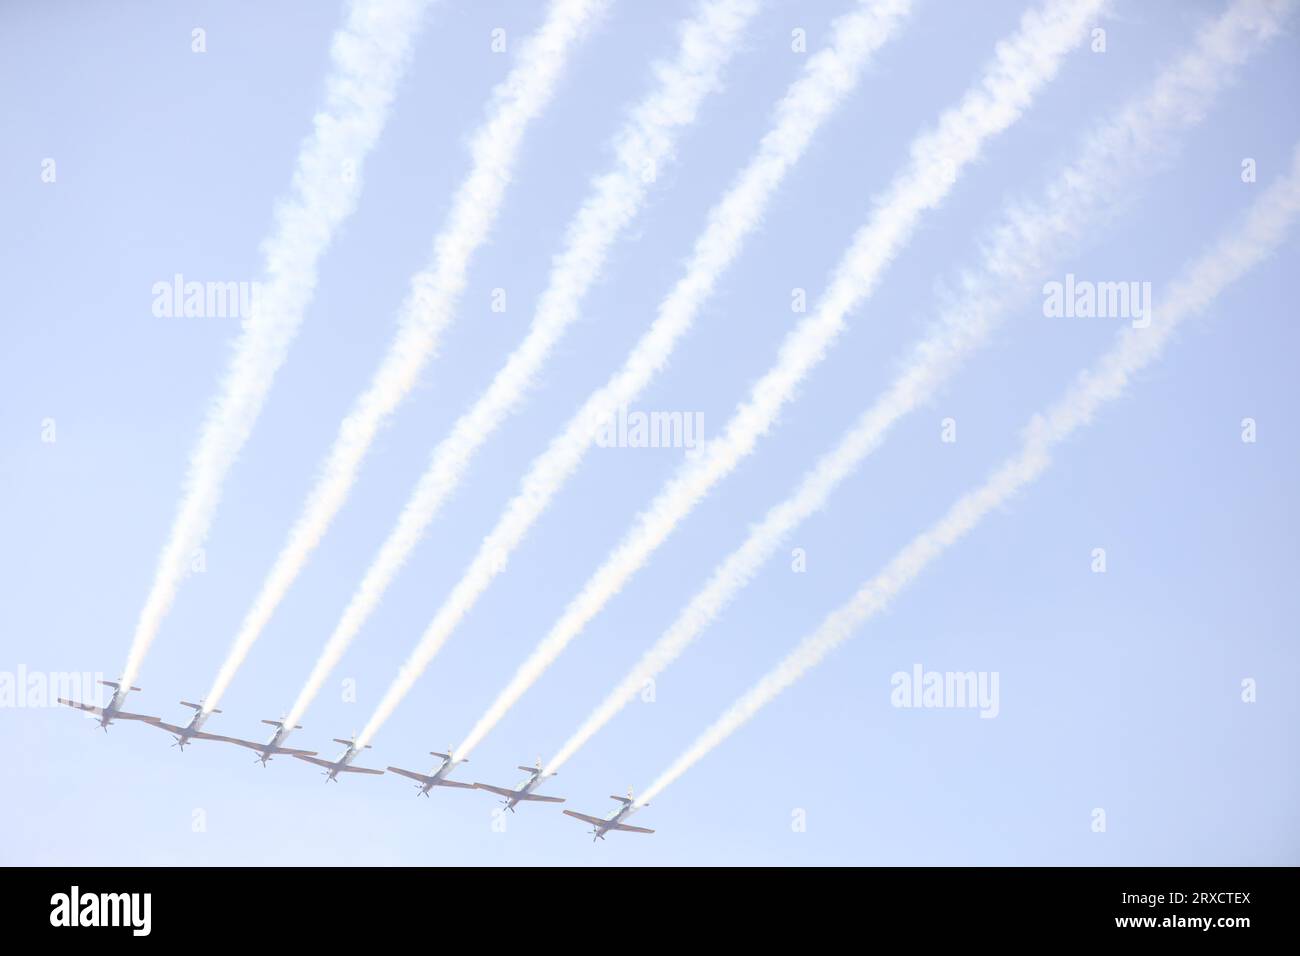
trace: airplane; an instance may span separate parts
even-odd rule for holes
[[[386,771],[352,766],[351,763],[358,754],[354,735],[353,739],[343,739],[335,738],[334,742],[345,745],[346,749],[335,761],[330,761],[314,756],[296,753],[292,754],[296,758],[325,768],[324,775],[327,783],[331,781],[338,782],[337,775],[341,772],[359,773],[381,775]],[[364,749],[370,749],[370,745],[365,745]]]
[[[449,747],[447,753],[431,752],[432,756],[441,758],[442,764],[426,775],[392,766],[386,768],[391,772],[417,781],[416,790],[428,798],[430,789],[436,786],[470,789],[474,789],[477,785],[448,779],[447,776],[457,765],[468,761],[452,759],[453,748]]]
[[[225,737],[201,731],[201,727],[211,713],[223,713],[218,709],[214,709],[205,713],[201,702],[197,704],[182,700],[181,705],[194,709],[196,713],[188,724],[182,727],[158,720],[150,724],[175,735],[175,741],[174,746],[179,747],[181,751],[195,739],[202,739],[232,742],[237,742],[235,738]]]
[[[603,818],[594,817],[566,809],[563,813],[580,820],[593,824],[595,828],[591,831],[594,835],[593,842],[597,839],[604,839],[606,833],[612,830],[645,833],[656,832],[651,829],[629,825],[622,822],[636,809],[632,789],[629,788],[627,798],[611,794],[610,798],[619,802],[623,805]]]
[[[517,769],[524,771],[530,775],[520,783],[516,789],[503,788],[481,783],[474,784],[476,788],[492,792],[505,797],[504,806],[513,813],[516,805],[522,801],[532,801],[554,803],[564,803],[564,798],[539,795],[534,792],[544,781],[556,774],[544,774],[540,757],[534,767],[519,765]]]
[[[99,718],[98,725],[106,732],[113,721],[119,719],[144,721],[148,723],[158,723],[161,718],[126,712],[122,710],[129,692],[140,692],[140,688],[132,686],[124,687],[116,682],[101,680],[97,682],[102,685],[114,688],[114,692],[108,705],[103,708],[58,697],[59,703],[85,711]]]
[[[259,755],[254,762],[260,762],[264,768],[274,755],[284,754],[304,758],[317,756],[318,752],[284,747],[283,742],[293,730],[303,729],[301,725],[287,726],[283,720],[275,720],[263,719],[262,723],[273,726],[277,728],[270,739],[264,743],[223,736],[219,739],[253,750]]]

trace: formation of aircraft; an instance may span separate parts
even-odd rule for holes
[[[453,748],[449,747],[447,753],[431,752],[432,756],[440,758],[442,762],[427,775],[389,765],[386,770],[416,781],[416,790],[427,798],[432,788],[438,786],[466,789],[475,789],[476,785],[447,779],[450,772],[457,766],[467,760],[454,760],[452,756]]]
[[[622,822],[636,809],[632,789],[629,788],[627,798],[611,794],[610,799],[621,802],[622,806],[603,818],[591,816],[566,809],[562,813],[594,825],[592,841],[605,839],[605,834],[613,830],[642,833],[654,833],[652,829],[634,826]]]
[[[385,770],[356,766],[353,761],[371,745],[358,748],[355,738],[333,740],[346,748],[334,761],[320,758],[317,752],[286,747],[284,742],[292,731],[302,729],[300,725],[289,726],[284,719],[261,721],[275,728],[270,738],[264,743],[202,731],[208,716],[221,710],[205,711],[202,702],[179,701],[196,712],[185,726],[167,723],[156,717],[127,712],[122,709],[129,692],[139,692],[140,688],[109,681],[99,681],[115,691],[105,707],[59,698],[60,703],[94,715],[104,730],[115,720],[133,720],[157,727],[175,736],[174,745],[182,749],[196,739],[225,742],[253,750],[264,767],[275,755],[289,755],[322,768],[326,781],[338,782],[339,773],[382,775]],[[430,752],[442,762],[426,775],[390,765],[386,770],[416,782],[417,791],[427,797],[434,787],[483,790],[503,797],[503,806],[513,812],[520,802],[564,803],[564,798],[539,794],[536,789],[556,774],[546,774],[540,757],[534,766],[518,766],[528,775],[514,788],[500,787],[479,782],[469,783],[449,779],[450,772],[468,760],[454,758],[454,749],[449,747],[446,752]],[[562,813],[593,825],[593,840],[603,840],[610,831],[653,833],[652,829],[635,826],[622,822],[637,809],[630,787],[627,797],[611,796],[622,805],[603,818],[566,810]]]
[[[353,766],[352,762],[359,754],[362,749],[371,749],[369,744],[359,749],[356,744],[355,737],[348,739],[334,738],[334,742],[345,745],[345,750],[336,760],[330,761],[318,757],[295,753],[294,757],[311,763],[324,768],[325,782],[338,782],[338,774],[342,772],[382,775],[385,771],[376,769]]]
[[[100,684],[115,689],[110,701],[104,708],[58,697],[59,703],[87,712],[99,718],[99,726],[106,732],[113,721],[118,719],[142,721],[149,723],[160,722],[160,718],[122,711],[127,696],[131,691],[140,692],[140,687],[124,687],[117,682],[99,680]]]
[[[474,783],[476,788],[497,794],[505,798],[503,805],[513,813],[516,805],[522,801],[530,801],[552,803],[564,803],[564,798],[540,795],[533,792],[545,781],[556,774],[544,774],[540,757],[534,767],[521,765],[516,768],[529,774],[515,789],[498,787],[482,783]]]

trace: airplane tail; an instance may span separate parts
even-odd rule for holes
[[[333,738],[333,741],[345,746],[353,746],[356,740],[352,739],[347,739]],[[362,749],[371,749],[371,745],[367,745]]]
[[[197,711],[202,710],[202,703],[197,704],[189,701],[182,700],[178,702],[183,706],[188,707]],[[219,714],[223,712],[219,709],[214,708],[211,713]]]
[[[108,686],[116,690],[121,689],[121,686],[118,682],[103,680],[102,679],[98,681],[101,685]],[[135,686],[132,686],[127,689],[134,692],[139,692],[143,689]]]
[[[517,765],[517,769],[531,774],[535,777],[543,777],[544,766],[540,755],[533,766],[524,765]],[[556,775],[552,773],[544,775],[548,777]]]
[[[437,757],[444,760],[450,760],[451,758],[450,753],[434,752],[430,752],[430,755]]]
[[[285,727],[284,723],[280,720],[262,719],[262,723],[280,728]],[[298,730],[302,729],[302,725],[295,725],[290,729]]]

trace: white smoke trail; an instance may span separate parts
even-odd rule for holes
[[[723,561],[671,625],[549,761],[546,772],[555,773],[656,676],[672,663],[748,583],[798,524],[822,508],[837,485],[880,445],[891,425],[922,403],[984,341],[1004,316],[1015,294],[1067,240],[1075,237],[1106,203],[1151,166],[1152,152],[1166,148],[1174,135],[1199,121],[1218,92],[1234,80],[1233,71],[1256,47],[1276,34],[1285,4],[1240,0],[1200,32],[1192,48],[1158,76],[1150,90],[1088,136],[1078,159],[1053,178],[1042,203],[1014,209],[995,234],[981,269],[965,277],[961,305],[950,309],[929,336],[916,346],[898,377],[837,444],[809,470],[794,493],[770,510],[742,544]]]
[[[845,315],[867,298],[925,210],[938,206],[988,138],[1007,128],[1028,108],[1038,90],[1054,76],[1067,52],[1079,41],[1103,2],[1050,2],[1024,15],[1016,32],[998,46],[993,62],[956,108],[945,112],[936,128],[913,141],[909,166],[895,179],[837,267],[830,288],[814,312],[796,326],[783,342],[777,363],[754,385],[748,402],[741,405],[718,439],[707,442],[700,454],[683,465],[570,604],[475,727],[457,753],[467,753],[541,675],[598,612],[619,591],[697,503],[751,451],[811,369],[822,359],[844,326]]]
[[[727,0],[703,4],[681,30],[679,51],[672,62],[657,65],[655,87],[634,109],[615,140],[616,165],[593,181],[591,193],[568,226],[565,248],[556,258],[529,332],[485,391],[434,450],[427,469],[353,595],[285,720],[292,723],[300,719],[424,534],[428,526],[457,485],[478,449],[518,403],[562,335],[578,317],[581,300],[601,271],[615,239],[640,211],[652,181],[643,171],[658,168],[672,157],[678,133],[694,122],[703,99],[718,86],[722,72],[738,48],[737,40],[759,7],[759,0]]]
[[[396,707],[489,583],[504,567],[508,557],[584,457],[603,422],[636,397],[668,359],[680,338],[686,333],[724,270],[735,260],[786,173],[804,153],[818,128],[854,85],[862,62],[890,36],[902,18],[903,4],[873,5],[865,20],[842,21],[834,31],[837,46],[810,59],[804,74],[776,107],[774,125],[764,136],[756,153],[709,213],[705,229],[696,241],[685,272],[659,306],[656,318],[617,372],[589,398],[531,466],[518,491],[422,637],[360,735],[366,742]]]
[[[295,524],[242,623],[203,703],[206,711],[214,709],[265,626],[348,497],[375,435],[414,387],[435,350],[441,333],[453,318],[458,299],[465,286],[471,257],[485,240],[501,206],[526,129],[550,102],[571,50],[608,0],[553,0],[541,28],[519,46],[518,61],[494,92],[487,116],[471,142],[472,169],[457,191],[447,222],[435,242],[431,265],[411,277],[411,288],[401,308],[398,332],[370,383],[341,423],[331,450]]]
[[[158,562],[153,582],[140,614],[121,680],[128,687],[134,680],[187,571],[192,553],[202,544],[219,503],[224,479],[252,430],[273,379],[285,357],[315,289],[318,263],[340,223],[354,210],[360,192],[363,161],[382,133],[398,82],[403,74],[429,0],[352,0],[345,21],[331,40],[331,69],[325,83],[325,103],[313,119],[313,130],[299,149],[289,197],[276,205],[274,229],[261,245],[264,275],[260,295],[244,321],[218,395],[209,409],[187,468],[181,500]]]
[[[1025,432],[1022,448],[977,488],[960,498],[937,523],[909,543],[872,579],[727,710],[637,800],[638,805],[648,803],[761,709],[855,632],[867,620],[880,611],[932,561],[1045,470],[1053,448],[1090,421],[1103,404],[1120,397],[1134,375],[1158,358],[1178,324],[1207,308],[1222,290],[1275,250],[1300,210],[1300,149],[1296,147],[1290,172],[1257,199],[1240,230],[1221,239],[1209,252],[1190,265],[1168,291],[1148,328],[1124,328],[1117,343],[1095,366],[1081,374],[1067,393],[1044,413],[1034,417]]]

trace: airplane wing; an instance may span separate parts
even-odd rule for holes
[[[179,734],[183,733],[183,728],[158,720],[150,721],[151,725],[167,731],[174,734]],[[120,714],[117,716],[126,716]],[[197,734],[194,736],[202,736]]]
[[[234,743],[240,742],[236,738],[199,731],[192,736],[199,739],[211,740]]]
[[[481,783],[477,783],[472,785],[478,789],[486,790],[508,798],[522,798],[522,794],[518,791]]]
[[[415,772],[391,766],[386,769],[392,772],[424,784],[428,784],[432,781],[432,777]]]
[[[436,785],[457,788],[474,789],[476,788],[474,784],[445,779],[438,781]]]
[[[72,707],[97,715],[102,715],[103,709],[97,706],[87,704],[62,698],[58,698],[59,703]]]
[[[308,756],[316,756],[319,752],[283,747],[269,747],[264,743],[226,736],[210,734],[201,732],[197,736],[207,739],[212,739],[230,743],[259,752],[269,750],[271,754],[279,755]]]
[[[521,800],[554,803],[560,803],[565,802],[565,798],[561,798],[557,797],[534,794],[528,794],[520,797]]]
[[[161,723],[161,719],[157,717],[119,711],[113,715],[113,719],[136,720],[152,723]]]
[[[382,775],[386,771],[377,769],[366,768],[350,765],[339,768],[342,772]],[[302,757],[300,759],[310,759],[312,758]],[[320,762],[314,760],[311,762]]]
[[[650,834],[656,832],[652,829],[625,824],[616,824],[609,829]]]
[[[574,811],[565,809],[562,813],[591,824],[599,826],[606,825],[609,821],[605,819],[584,814]]]
[[[248,747],[252,749],[261,750],[265,749],[265,745],[260,744],[228,736],[214,734],[207,732],[200,731],[192,734],[193,738],[225,742]],[[313,755],[317,752],[311,752],[303,751],[303,753],[308,753]],[[273,752],[282,752],[277,750],[273,750]]]
[[[302,754],[293,754],[296,758],[322,767],[328,769],[337,769],[337,763],[328,760]]]

